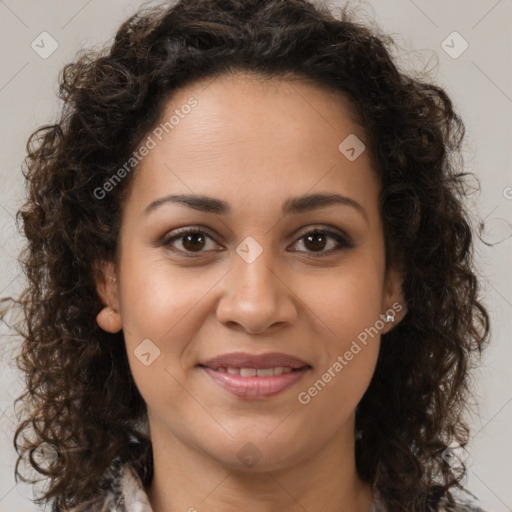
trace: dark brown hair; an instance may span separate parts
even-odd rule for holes
[[[360,477],[376,486],[385,505],[395,512],[428,510],[426,504],[460,486],[466,468],[450,465],[442,455],[452,440],[465,447],[469,434],[463,416],[469,397],[468,376],[488,338],[488,315],[480,301],[472,259],[472,230],[464,202],[466,188],[461,153],[464,125],[443,88],[400,71],[391,56],[394,40],[342,9],[339,15],[302,0],[182,0],[175,4],[144,8],[121,25],[111,46],[99,51],[84,51],[61,71],[60,95],[63,105],[58,121],[35,131],[28,140],[25,173],[29,198],[18,213],[28,243],[21,257],[29,283],[20,298],[25,317],[19,366],[25,372],[27,388],[20,400],[26,411],[14,438],[20,462],[29,456],[33,468],[50,479],[42,500],[53,503],[54,510],[67,510],[101,493],[107,468],[115,460],[137,463],[146,484],[151,478],[151,443],[139,427],[146,409],[129,370],[122,332],[112,335],[101,330],[94,320],[102,305],[95,288],[95,267],[100,260],[115,261],[122,203],[134,174],[128,175],[99,200],[94,193],[126,162],[158,121],[165,103],[176,90],[198,80],[246,70],[260,77],[299,77],[343,93],[357,110],[381,184],[380,206],[386,243],[387,261],[403,269],[403,290],[408,311],[403,321],[383,337],[375,375],[356,412],[356,463]],[[31,454],[44,441],[59,453],[53,464],[44,467]]]

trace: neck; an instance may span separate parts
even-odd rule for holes
[[[221,510],[225,512],[238,512],[242,509],[252,512],[271,512],[277,510],[285,512],[300,512],[318,510],[325,512],[339,512],[343,510],[354,512],[368,512],[373,502],[371,485],[360,480],[355,465],[353,422],[339,431],[333,439],[311,457],[291,466],[270,471],[241,470],[221,464],[203,452],[182,443],[167,432],[159,431],[158,425],[152,427],[154,462],[154,473],[152,482],[147,492],[154,512],[176,512],[180,511],[197,512],[204,510]]]

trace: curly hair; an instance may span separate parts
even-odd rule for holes
[[[95,194],[131,156],[158,121],[172,92],[196,81],[244,70],[261,77],[299,77],[344,94],[354,107],[368,139],[368,148],[381,183],[380,206],[386,246],[386,263],[401,269],[407,316],[383,337],[374,376],[356,411],[356,465],[360,478],[375,485],[389,511],[422,511],[442,495],[451,499],[453,489],[460,488],[467,468],[450,464],[444,455],[452,442],[464,447],[470,436],[465,417],[470,395],[469,376],[489,338],[489,316],[481,301],[473,259],[473,231],[465,202],[467,186],[461,153],[464,125],[443,88],[399,70],[392,56],[394,40],[375,26],[358,21],[346,6],[337,13],[303,0],[181,0],[172,5],[146,6],[122,24],[110,46],[81,52],[59,75],[59,97],[63,103],[57,123],[39,128],[28,139],[24,171],[29,197],[17,214],[28,242],[20,257],[29,284],[19,297],[24,312],[23,339],[17,363],[27,379],[25,392],[18,399],[24,410],[14,441],[18,454],[16,476],[25,480],[19,465],[28,458],[29,466],[49,481],[38,502],[52,503],[53,510],[69,510],[93,498],[106,485],[103,476],[112,460],[120,459],[141,467],[144,483],[151,482],[151,441],[141,427],[147,409],[131,375],[122,331],[113,335],[100,329],[94,319],[103,306],[94,284],[99,261],[116,261],[122,206],[134,174],[129,174],[99,200]],[[34,453],[43,442],[54,448],[59,457],[45,466]]]

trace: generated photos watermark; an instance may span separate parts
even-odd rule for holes
[[[149,153],[153,149],[158,145],[158,142],[162,141],[166,134],[168,134],[199,104],[195,97],[191,96],[186,100],[188,101],[176,109],[167,121],[159,124],[139,147],[123,165],[108,179],[104,182],[102,186],[94,189],[93,194],[96,199],[101,200],[105,198],[108,192],[111,192]]]
[[[339,355],[336,360],[306,391],[303,391],[298,394],[298,401],[303,405],[309,404],[314,397],[327,386],[328,383],[339,374],[362,349],[368,344],[369,338],[372,339],[379,334],[386,324],[385,320],[387,316],[393,316],[404,308],[400,303],[396,302],[385,313],[380,315],[379,319],[375,322],[373,326],[366,328],[357,335],[357,340],[353,340],[349,349],[345,351],[343,355]]]

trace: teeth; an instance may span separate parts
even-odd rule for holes
[[[274,369],[272,368],[268,368],[264,369],[257,369],[257,376],[261,376],[264,377],[269,376],[273,376],[274,374]]]
[[[219,367],[217,371],[234,375],[239,375],[243,377],[255,377],[253,376],[264,377],[275,376],[280,375],[284,373],[289,373],[294,370],[290,367],[278,367],[257,369],[253,368],[233,368]]]
[[[257,375],[257,370],[254,368],[241,368],[240,371],[240,376],[245,377],[252,377]]]

